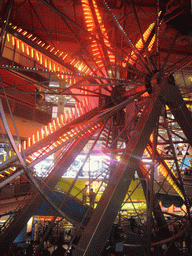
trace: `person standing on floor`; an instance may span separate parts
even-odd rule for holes
[[[91,187],[89,196],[90,200],[90,206],[94,208],[95,197],[96,195],[92,188]]]

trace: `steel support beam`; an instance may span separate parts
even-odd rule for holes
[[[167,79],[160,88],[160,86],[155,88],[153,93],[145,109],[142,114],[142,116],[138,122],[134,135],[128,144],[126,149],[122,157],[121,161],[118,165],[112,176],[108,186],[103,195],[95,211],[95,212],[83,233],[76,249],[73,255],[78,256],[84,255],[85,256],[91,255],[96,256],[100,255],[104,247],[110,233],[111,228],[120,209],[132,179],[134,172],[138,168],[139,160],[142,155],[151,134],[157,122],[160,115],[163,104],[161,99],[166,92],[170,86]]]
[[[192,147],[192,117],[191,113],[187,107],[185,102],[182,97],[182,96],[178,87],[175,83],[173,76],[170,77],[171,81],[171,85],[168,90],[164,99],[165,102],[169,107],[176,120],[177,121],[188,140],[189,143]]]
[[[152,210],[158,226],[159,230],[161,230],[161,235],[165,240],[170,238],[172,236],[168,227],[162,211],[158,201],[157,197],[155,193],[153,193],[152,206]],[[146,193],[150,193],[151,188],[149,185],[147,189],[147,184],[151,184],[150,183],[150,178],[145,168],[142,164],[140,164],[140,168],[138,170],[139,178],[141,178],[141,182],[143,189],[143,191],[145,195],[146,201],[148,200],[148,195],[146,195]],[[177,256],[179,253],[174,243],[171,242],[169,248],[169,252],[171,251],[172,253],[175,252]],[[148,253],[147,256],[150,255],[150,251],[148,249]],[[147,183],[143,180],[147,180],[149,182]],[[153,223],[149,223],[150,226]],[[156,150],[155,155],[157,152]],[[149,203],[148,201],[147,204]],[[174,241],[174,238],[173,239]]]

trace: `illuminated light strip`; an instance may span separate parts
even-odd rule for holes
[[[31,48],[31,57],[34,58],[34,50],[35,49]]]
[[[79,115],[77,103],[75,105],[75,109],[76,117],[79,117]]]
[[[48,61],[46,57],[45,56],[44,63],[46,64],[44,64],[47,69],[48,67]]]
[[[74,109],[74,114],[75,118],[78,118],[79,116],[77,105],[76,103]]]
[[[95,27],[94,20],[92,14],[92,13],[91,9],[89,5],[89,1],[87,0],[81,0],[82,4],[83,11],[84,13],[85,21],[87,28],[87,29],[92,35],[94,32]],[[101,55],[99,47],[96,41],[94,40],[92,40],[92,46],[91,44],[92,52],[93,55],[95,59],[97,54],[99,56],[96,58],[101,58]],[[99,66],[100,68],[104,67],[104,63],[102,62],[101,61]],[[97,60],[95,60],[97,64]]]
[[[27,46],[26,49],[27,55],[30,55],[29,46]]]
[[[50,51],[51,53],[54,49],[54,48],[53,46]]]
[[[144,46],[143,43],[143,41],[144,39],[144,42],[146,42],[150,35],[150,34],[154,28],[155,24],[156,23],[152,23],[144,33],[143,35],[143,39],[142,41],[142,38],[140,38],[138,42],[137,42],[135,46],[138,50],[142,50]],[[148,51],[151,51],[154,43],[155,41],[156,36],[154,35],[150,42],[148,46]],[[137,58],[138,57],[134,54],[133,50],[131,53],[131,57],[136,60]],[[135,63],[131,58],[130,61],[128,56],[126,59],[127,61],[128,59],[130,64],[134,64]],[[159,18],[162,12],[161,10],[158,14],[158,16]],[[126,64],[123,64],[123,66],[126,66]]]
[[[41,130],[41,137],[43,140],[45,133],[43,129],[41,129]]]
[[[53,69],[56,73],[56,63],[54,61],[53,65]]]
[[[38,151],[34,153],[33,152],[33,156],[35,159],[39,157],[40,155],[40,153]]]
[[[20,49],[20,42],[17,38],[16,43],[17,50],[18,49]]]
[[[61,124],[64,125],[65,124],[63,115],[60,115]]]
[[[145,32],[144,31],[143,38],[144,42],[146,42],[150,35],[153,29],[154,29],[155,23],[154,23],[150,24],[150,25]],[[143,42],[141,37],[136,44],[135,47],[138,51],[141,51],[144,47]],[[135,62],[133,61],[137,59],[137,57],[134,52],[133,50],[131,53],[132,60],[131,58],[129,61],[130,64],[134,64]],[[149,47],[152,48],[152,45]]]
[[[55,55],[60,51],[58,50],[56,51],[55,51],[54,55]]]
[[[57,56],[61,57],[61,55],[65,52],[62,52]]]
[[[26,147],[26,141],[24,141],[23,144],[23,148],[25,151]]]
[[[31,49],[31,57],[35,57],[34,56],[35,54],[36,58],[38,62],[39,60],[41,65],[43,61],[43,55],[37,51],[32,48]],[[12,38],[13,44],[15,44],[15,40],[13,36]],[[24,52],[24,43],[22,43],[22,48]],[[47,66],[47,59],[45,59],[45,66]],[[28,52],[26,53],[29,54],[29,49],[27,44],[27,48],[26,46]],[[56,63],[54,63],[54,68],[55,70]],[[58,65],[58,69],[60,70],[60,65]],[[70,82],[71,85],[72,81],[75,81],[71,79]],[[86,67],[82,62],[81,65],[84,65]],[[35,53],[34,55],[34,50],[35,52]],[[88,71],[90,70],[88,69],[87,69]],[[18,41],[19,43],[19,40]],[[19,49],[19,46],[18,47]]]
[[[7,40],[9,43],[10,39],[10,35],[11,34],[7,33]]]
[[[87,97],[83,100],[85,100],[85,103],[88,108],[89,108],[88,100]]]
[[[74,118],[73,110],[74,109],[70,108],[70,113],[71,121],[75,119]]]
[[[64,60],[68,55],[69,54],[64,54],[66,55],[62,57],[62,60]]]
[[[65,138],[61,137],[58,138],[63,142],[67,141],[66,140]]]
[[[95,1],[96,0],[93,0],[93,4],[96,11],[97,18],[100,25],[101,30],[103,35],[105,36],[104,41],[104,43],[107,45],[105,46],[111,47],[111,45],[108,39],[108,35],[107,35],[103,22],[102,24],[102,19],[97,5]],[[111,62],[115,62],[115,57],[112,53],[107,50],[109,57],[109,58]]]
[[[47,61],[49,62],[49,70],[52,70],[52,61],[51,60]]]
[[[45,68],[48,68],[48,64],[49,60],[52,61],[51,59],[47,59],[47,57],[46,56],[35,49],[31,50],[32,54],[30,54],[28,49],[30,49],[26,47],[29,47],[26,43],[22,42],[21,44],[22,48],[22,52],[26,53],[27,55],[31,55],[31,56],[33,59],[35,55],[36,60],[42,65],[44,65]],[[19,40],[12,36],[12,45],[15,45],[15,40]],[[39,45],[41,44],[41,47],[45,45],[45,43],[41,43],[43,42],[41,40],[36,43]],[[56,65],[60,65],[56,62],[53,63],[54,68],[53,69],[56,70]],[[30,33],[30,37],[26,32],[25,35],[28,39],[33,36]],[[36,37],[35,37],[29,40],[35,41],[38,38]],[[60,57],[63,53],[64,52],[59,53],[59,50],[57,50],[57,54],[58,52]],[[52,70],[52,65],[50,63],[49,65],[49,69]],[[62,59],[66,58],[68,55],[69,54],[65,54],[65,55]],[[85,66],[86,66],[86,64],[82,62],[83,63],[79,63],[79,65],[81,64]],[[22,30],[23,29],[19,29],[18,32],[21,32]],[[88,69],[90,73],[91,71],[87,66],[87,70]],[[50,46],[50,45],[46,47],[47,50]],[[54,48],[53,48],[49,51],[53,51]],[[17,46],[17,49],[19,49],[19,46]],[[69,82],[72,83],[72,80]],[[10,37],[9,35],[9,39],[10,41]],[[43,60],[44,58],[44,62],[43,64]],[[65,70],[64,66],[63,69]],[[19,42],[18,44],[20,44]]]
[[[15,43],[15,39],[16,38],[12,37],[12,44],[14,47]]]
[[[54,131],[58,130],[57,129],[55,120],[52,121]]]
[[[40,141],[40,136],[39,131],[37,131],[37,135],[36,136],[37,142]]]
[[[31,145],[31,138],[29,137],[28,139],[27,146],[30,147]]]
[[[148,46],[148,51],[151,51],[154,43],[155,41],[156,36],[154,35]]]
[[[84,114],[84,111],[82,102],[79,102],[79,106],[82,114]]]
[[[39,53],[37,51],[35,55],[37,60],[39,63],[40,58],[39,57]]]
[[[70,113],[68,108],[66,114],[67,112],[67,121],[68,123],[71,118]]]
[[[48,128],[47,126],[43,127],[45,128],[45,135],[48,136],[49,135]]]
[[[32,144],[35,144],[35,135],[33,133],[32,138]]]
[[[59,129],[61,125],[60,124],[59,117],[57,117],[56,120],[56,124]]]

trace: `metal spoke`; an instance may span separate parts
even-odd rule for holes
[[[147,72],[150,72],[150,70],[146,64],[145,64],[141,55],[139,51],[137,50],[132,42],[123,29],[119,23],[116,19],[114,15],[111,12],[107,4],[107,3],[102,0],[102,2],[109,14],[112,19],[116,25],[126,41],[134,52],[134,53],[138,58]]]
[[[148,62],[150,69],[151,72],[153,70],[153,66],[150,59],[149,53],[147,48],[146,43],[144,40],[143,35],[140,24],[137,13],[135,8],[134,1],[132,0],[130,0],[133,8],[134,14],[139,30],[142,41],[144,48],[145,52]]]
[[[161,69],[163,72],[166,65],[170,55],[173,50],[173,49],[175,45],[175,43],[178,37],[179,33],[179,30],[176,34],[171,47],[166,57],[163,65]]]

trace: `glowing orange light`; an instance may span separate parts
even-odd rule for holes
[[[44,64],[47,69],[47,58],[45,56],[44,63]]]
[[[69,54],[64,54],[66,55],[61,59],[64,60],[68,55]]]
[[[11,34],[7,33],[7,40],[9,43],[10,39],[10,35]]]
[[[32,138],[32,144],[35,144],[35,135],[33,133]]]
[[[29,136],[27,146],[30,147],[31,145],[31,138]]]
[[[26,147],[26,141],[24,141],[23,144],[23,148],[25,151]]]
[[[18,39],[16,41],[16,46],[18,50],[20,47],[20,43]]]
[[[48,129],[46,125],[45,128],[45,134],[48,135],[49,133],[48,134]]]
[[[36,58],[38,62],[39,60],[39,54],[36,50]]]
[[[43,56],[40,52],[39,56],[40,58],[40,64],[43,64]]]
[[[31,57],[34,58],[34,50],[35,49],[31,48]]]
[[[12,45],[15,45],[15,39],[16,38],[12,37]]]
[[[30,53],[29,48],[30,47],[26,46],[27,55],[31,54]]]
[[[37,137],[37,141],[41,140],[40,139],[40,135],[38,130],[37,132],[37,136],[35,137]]]
[[[49,68],[51,71],[52,67],[52,62],[53,61],[49,60]]]

